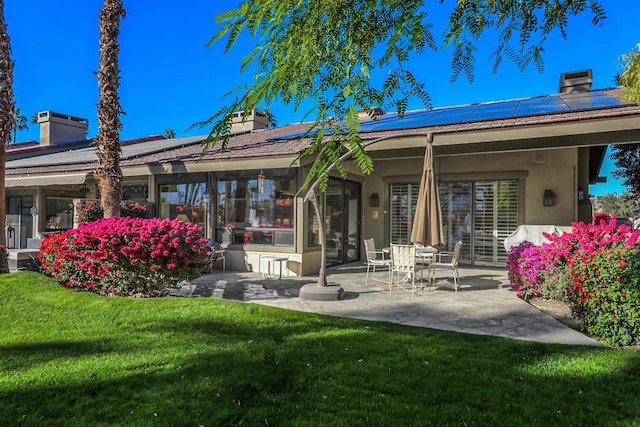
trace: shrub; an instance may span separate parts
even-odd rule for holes
[[[560,235],[545,235],[550,242],[536,247],[526,241],[510,250],[507,261],[507,266],[510,282],[521,298],[528,299],[534,295],[558,299],[568,302],[573,314],[580,322],[582,330],[601,341],[614,346],[636,344],[640,337],[640,256],[637,249],[640,242],[640,231],[632,231],[628,225],[616,226],[615,218],[611,222],[595,224],[574,223],[571,232]]]
[[[581,329],[598,340],[613,346],[631,345],[639,343],[640,333],[640,256],[636,248],[620,242],[610,247],[602,247],[593,252],[580,249],[568,264],[569,275],[572,279],[569,292],[570,298],[570,307],[574,316],[580,321]]]
[[[526,300],[531,296],[537,294],[537,288],[535,284],[537,277],[533,271],[528,271],[524,264],[526,260],[533,255],[532,252],[537,247],[529,241],[524,241],[517,245],[511,247],[507,256],[506,267],[509,280],[512,286],[516,291],[518,296]]]
[[[151,218],[151,212],[148,205],[144,203],[127,201],[122,201],[120,209],[121,216],[125,217],[138,218]]]
[[[96,221],[103,218],[103,210],[100,201],[95,200],[83,199],[76,204],[76,222],[81,223]],[[146,203],[127,201],[122,201],[120,205],[120,216],[124,217],[141,218],[151,218],[151,211]]]
[[[49,236],[42,242],[39,256],[42,272],[51,276],[66,287],[77,290],[88,290],[103,294],[120,295],[152,296],[165,295],[170,287],[176,287],[179,282],[185,279],[198,276],[204,267],[208,251],[201,227],[175,219],[144,219],[125,217],[115,217],[78,225],[77,229],[69,230],[61,234]]]
[[[562,300],[564,296],[564,284],[566,275],[563,268],[559,267],[556,263],[551,245],[547,244],[537,246],[528,241],[524,241],[518,245],[511,248],[508,254],[506,266],[509,280],[519,297],[526,300],[536,296]]]
[[[96,221],[103,218],[103,210],[101,206],[100,201],[92,200],[80,200],[76,205],[76,222],[81,223]]]

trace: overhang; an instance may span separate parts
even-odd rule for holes
[[[34,175],[6,176],[5,181],[5,188],[26,187],[40,187],[64,185],[71,185],[84,184],[87,177],[87,172],[82,173],[72,173],[49,175]]]

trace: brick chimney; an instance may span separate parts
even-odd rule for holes
[[[40,145],[52,145],[86,140],[87,136],[88,123],[87,119],[59,113],[51,111],[38,112],[38,121],[40,128]]]

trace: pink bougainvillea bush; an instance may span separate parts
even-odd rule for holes
[[[109,295],[144,296],[155,296],[166,295],[169,289],[185,279],[199,276],[205,264],[208,251],[206,240],[202,236],[202,227],[176,219],[113,217],[83,224],[61,234],[49,236],[42,242],[39,255],[42,272],[53,277],[64,286],[76,290],[86,290]]]
[[[640,336],[640,230],[633,231],[629,226],[621,225],[616,228],[614,219],[608,223],[590,224],[574,223],[571,232],[560,235],[545,235],[550,242],[539,246],[524,242],[509,251],[506,267],[511,284],[521,298],[528,299],[535,296],[559,299],[568,303],[573,315],[580,321],[581,329],[597,339],[611,345],[624,345],[637,344]]]
[[[561,269],[557,268],[549,244],[544,244],[538,247],[529,241],[525,241],[520,244],[511,248],[508,254],[506,266],[510,282],[520,298],[527,300],[532,297],[541,296],[549,296],[553,293],[555,297],[560,297],[555,290],[552,290],[552,284],[557,282],[562,274]]]
[[[587,252],[580,249],[568,263],[567,267],[572,280],[568,291],[570,307],[575,318],[579,320],[583,331],[603,342],[615,346],[640,344],[640,259],[637,248],[621,243],[617,243],[608,248],[601,247],[592,252]]]

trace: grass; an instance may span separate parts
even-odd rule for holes
[[[454,333],[399,325],[329,317],[213,298],[128,299],[70,292],[40,274],[27,272],[0,276],[0,425],[151,425],[184,426],[241,425],[357,426],[494,425],[640,425],[640,353],[600,348],[556,345]]]

